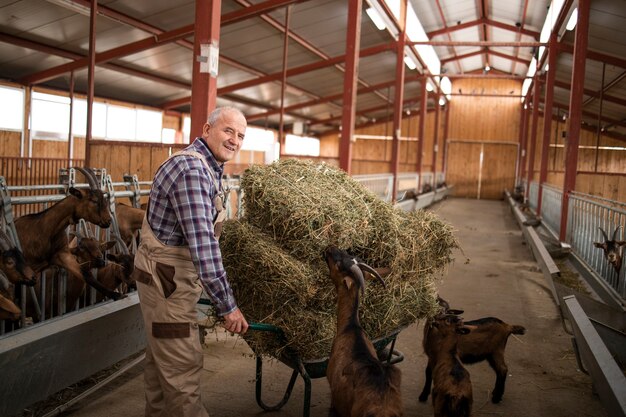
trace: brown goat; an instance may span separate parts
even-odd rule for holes
[[[10,320],[14,321],[19,319],[21,314],[21,309],[15,304],[14,295],[14,285],[6,278],[4,274],[0,273],[0,320]]]
[[[510,325],[495,317],[487,317],[465,322],[465,326],[471,326],[472,331],[459,337],[457,346],[459,357],[464,364],[472,364],[487,360],[490,366],[496,374],[496,380],[492,395],[492,403],[499,403],[503,396],[508,369],[504,357],[505,350],[508,339],[511,334],[524,334],[526,329],[519,325]],[[419,398],[422,402],[426,401],[430,392],[432,379],[432,372],[434,364],[434,358],[440,348],[435,340],[430,337],[430,325],[432,321],[428,321],[424,328],[423,345],[424,351],[428,357],[428,362],[425,372],[425,383]],[[443,314],[461,314],[463,310],[452,310],[446,301],[439,297],[439,302],[443,309]]]
[[[604,255],[607,260],[613,267],[619,276],[621,268],[622,262],[622,247],[626,245],[626,241],[620,241],[616,240],[616,236],[621,228],[621,225],[615,229],[611,239],[609,240],[606,232],[601,228],[599,228],[604,238],[604,242],[594,242],[595,247],[603,249]]]
[[[107,254],[107,259],[112,262],[97,271],[97,278],[104,286],[113,291],[118,288],[121,288],[120,292],[125,293],[134,283],[134,279],[131,278],[134,268],[134,255],[118,254],[120,255]],[[97,301],[101,301],[104,297],[102,295],[98,295],[96,299]]]
[[[455,315],[444,315],[437,317],[430,322],[428,338],[439,347],[434,352],[433,359],[433,375],[434,385],[432,398],[435,417],[470,417],[473,401],[471,380],[468,371],[463,367],[457,351],[459,336],[470,333],[469,327],[464,326],[462,319]],[[431,359],[429,356],[429,364]]]
[[[364,278],[361,268],[380,279],[379,275],[366,265],[362,264],[344,251],[330,246],[325,254],[331,277],[338,295],[337,314],[337,329],[327,367],[327,377],[331,391],[331,415],[342,417],[365,417],[369,416],[386,417],[399,417],[403,415],[403,411],[400,388],[401,380],[401,373],[395,366],[379,361],[372,343],[367,337],[360,324],[358,312],[359,304],[359,293],[364,292]]]
[[[85,282],[107,296],[113,299],[120,299],[120,294],[108,290],[97,281],[88,270],[82,269],[69,249],[67,236],[65,230],[72,223],[77,223],[82,218],[103,228],[108,228],[111,223],[111,216],[108,206],[108,201],[100,189],[93,173],[83,168],[75,168],[84,174],[90,185],[90,189],[85,191],[74,188],[69,189],[70,195],[42,212],[23,216],[16,219],[15,224],[26,260],[37,273],[51,266],[63,267],[70,275]]]
[[[23,254],[13,243],[9,238],[4,231],[0,230],[0,271],[4,272],[9,281],[14,284],[23,284],[31,286],[35,284],[36,280],[35,273],[27,264]]]
[[[136,238],[142,226],[145,215],[145,210],[133,207],[120,203],[116,203],[115,210],[120,236],[127,247],[131,245],[133,239]]]

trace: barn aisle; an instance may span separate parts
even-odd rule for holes
[[[527,334],[509,339],[506,355],[509,372],[503,403],[493,405],[488,399],[496,377],[486,363],[469,366],[475,395],[473,416],[605,417],[606,413],[592,390],[590,378],[577,370],[569,336],[563,331],[558,313],[542,275],[532,257],[530,250],[523,242],[520,231],[507,205],[500,201],[483,201],[452,198],[446,200],[431,209],[454,226],[464,251],[455,253],[456,260],[439,283],[440,293],[453,307],[465,309],[464,318],[468,320],[486,316],[496,316],[510,323],[526,326]],[[254,359],[250,350],[241,340],[219,331],[208,335],[205,352],[204,401],[212,417],[259,416],[302,416],[303,383],[298,381],[290,400],[280,412],[264,414],[254,400]],[[93,395],[64,414],[74,416],[130,417],[143,415],[143,386],[140,366],[100,393]],[[432,416],[431,403],[420,403],[417,398],[422,388],[426,361],[421,346],[422,323],[405,329],[399,336],[397,348],[405,354],[405,360],[398,365],[402,369],[405,417]],[[269,404],[280,398],[289,378],[290,370],[280,363],[267,363],[264,378],[264,397]],[[311,417],[328,416],[329,390],[325,379],[315,379],[313,383]]]

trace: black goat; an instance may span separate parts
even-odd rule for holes
[[[604,242],[594,242],[595,247],[603,249],[604,255],[607,260],[613,267],[619,276],[621,268],[622,262],[622,247],[626,245],[626,241],[620,241],[616,240],[616,236],[621,228],[621,225],[615,229],[611,239],[609,240],[606,232],[601,228],[599,228],[604,238]]]

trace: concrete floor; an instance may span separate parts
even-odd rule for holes
[[[593,394],[590,377],[578,371],[569,336],[562,329],[560,317],[543,277],[534,261],[530,250],[523,242],[520,231],[508,207],[504,202],[448,199],[431,209],[454,226],[465,253],[456,252],[456,259],[439,284],[440,293],[453,307],[465,309],[464,318],[468,320],[485,316],[496,316],[510,323],[527,327],[527,335],[509,338],[506,356],[509,372],[503,403],[493,405],[488,399],[496,377],[485,362],[468,367],[472,378],[474,401],[473,416],[543,416],[548,417],[607,416],[597,397]],[[244,341],[220,331],[207,336],[204,363],[203,400],[212,417],[256,416],[293,417],[302,415],[303,385],[299,379],[289,402],[278,412],[264,413],[255,402],[255,359]],[[137,366],[101,391],[90,396],[62,414],[74,417],[98,416],[107,417],[130,417],[143,415],[143,386],[141,366]],[[406,329],[399,335],[396,347],[405,354],[405,360],[398,364],[403,373],[403,401],[406,417],[432,415],[431,403],[420,403],[417,398],[422,388],[426,360],[421,348],[422,322]],[[264,400],[274,402],[281,398],[292,370],[272,360],[264,365]],[[311,417],[328,415],[329,391],[325,378],[313,379]]]

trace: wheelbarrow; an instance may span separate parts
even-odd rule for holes
[[[302,377],[304,384],[304,392],[303,417],[309,417],[310,413],[311,391],[311,380],[313,379],[325,377],[328,363],[328,357],[311,360],[304,360],[293,350],[286,348],[275,358],[293,370],[282,399],[274,405],[267,405],[262,398],[263,378],[263,357],[255,351],[256,363],[255,394],[257,403],[264,411],[275,411],[280,409],[288,402],[298,376]],[[380,360],[385,361],[390,364],[400,363],[404,358],[403,353],[395,349],[396,338],[405,327],[396,329],[386,336],[372,340],[375,349]],[[249,331],[259,331],[273,334],[279,343],[286,344],[286,339],[282,329],[270,324],[254,322],[249,322]],[[210,301],[202,298],[198,304],[210,305]]]

